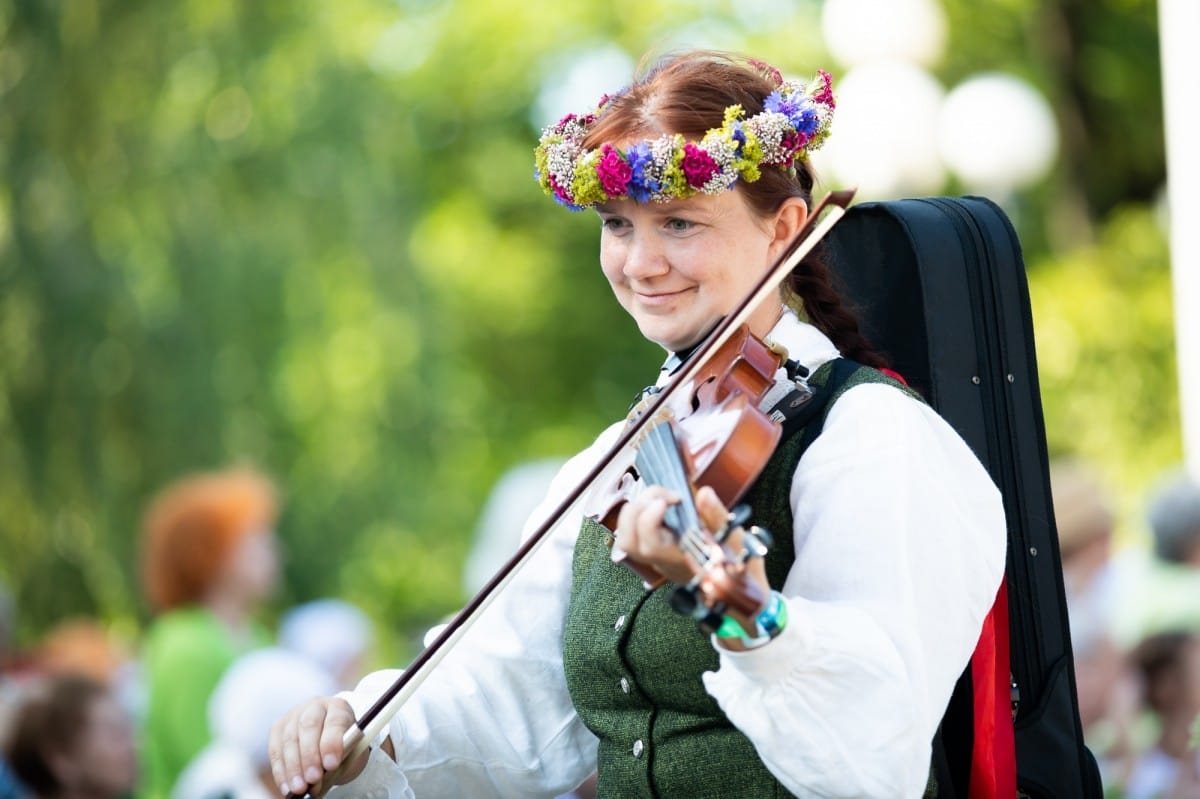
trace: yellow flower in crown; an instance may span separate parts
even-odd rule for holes
[[[582,144],[593,124],[601,117],[612,98],[606,96],[595,111],[583,116],[569,114],[554,125],[544,129],[535,152],[536,178],[547,195],[574,211],[619,198],[630,198],[638,202],[664,202],[701,193],[716,194],[730,189],[739,178],[749,183],[760,179],[764,165],[789,169],[822,145],[829,134],[835,104],[830,73],[820,70],[810,82],[784,81],[764,100],[764,111],[747,118],[740,104],[726,107],[722,127],[708,130],[698,142],[687,141],[680,133],[639,142],[624,149],[605,143],[598,149],[586,149]]]

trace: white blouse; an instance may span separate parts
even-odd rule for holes
[[[784,633],[763,648],[735,653],[720,648],[720,669],[703,675],[704,684],[736,727],[751,739],[768,769],[797,797],[920,797],[929,773],[931,741],[957,679],[967,665],[1005,566],[1006,531],[1000,495],[980,462],[953,429],[927,406],[886,385],[866,384],[849,389],[831,408],[822,433],[799,462],[790,490],[796,558],[784,585],[789,621]],[[527,564],[394,718],[389,729],[401,766],[376,751],[360,779],[336,789],[333,796],[500,797],[553,797],[574,787],[595,768],[597,741],[576,717],[563,676],[561,645],[570,589],[572,552],[582,519],[575,512],[560,522]],[[533,531],[610,447],[622,428],[619,422],[563,467],[525,531]],[[769,336],[812,370],[838,354],[830,340],[787,312]],[[347,698],[360,715],[399,672],[370,674]]]

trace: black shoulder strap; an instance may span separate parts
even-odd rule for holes
[[[808,388],[798,388],[774,407],[783,415],[783,441],[803,430],[800,451],[804,452],[822,431],[825,419],[832,405],[842,393],[856,385],[867,382],[889,384],[922,401],[920,395],[908,386],[892,377],[848,358],[837,358],[824,364],[816,370],[808,380]],[[803,398],[799,402],[794,398]]]
[[[818,369],[808,381],[810,388],[815,388],[811,398],[786,419],[783,425],[783,435],[785,439],[803,429],[804,433],[800,451],[805,451],[822,430],[825,416],[830,408],[832,400],[841,393],[841,389],[849,379],[861,366],[857,362],[844,358],[838,358]]]

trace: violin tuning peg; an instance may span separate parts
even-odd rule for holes
[[[790,379],[794,381],[802,381],[809,377],[811,373],[809,369],[803,364],[796,360],[788,359],[785,364],[785,368]]]
[[[751,510],[749,505],[743,503],[735,507],[729,514],[724,524],[714,534],[715,540],[719,543],[723,543],[733,529],[743,526],[749,519],[751,515]]]
[[[747,530],[744,540],[744,547],[740,559],[743,563],[753,557],[765,558],[773,542],[773,536],[764,528],[756,525]]]
[[[723,613],[726,606],[722,603],[718,603],[712,608],[707,607],[702,603],[698,587],[693,584],[675,586],[668,596],[668,601],[673,610],[681,614],[695,619],[700,630],[707,634],[712,634],[720,627],[724,620]]]
[[[774,545],[773,536],[768,529],[755,525],[748,530],[749,536],[757,540],[765,549],[769,550]]]

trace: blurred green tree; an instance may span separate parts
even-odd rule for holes
[[[656,0],[576,3],[400,0],[116,2],[112,0],[0,0],[0,577],[14,586],[25,640],[65,614],[93,613],[134,634],[145,615],[137,583],[137,535],[142,505],[159,486],[185,472],[248,459],[276,476],[285,492],[286,592],[281,602],[334,593],[357,601],[407,635],[462,602],[459,573],[479,508],[498,474],[520,460],[575,451],[619,413],[660,357],[625,323],[596,266],[595,222],[553,210],[530,179],[540,91],[581,52],[614,45],[630,55],[696,41],[755,53],[793,74],[824,64],[817,2]],[[1136,465],[1135,481],[1175,457],[1164,245],[1147,207],[1163,176],[1153,3],[1141,0],[1059,0],[946,0],[952,39],[945,79],[998,67],[1029,77],[1054,100],[1070,143],[1058,173],[1014,205],[1049,321],[1047,390],[1068,391],[1082,369],[1088,391],[1046,403],[1053,441],[1068,446],[1060,425],[1093,423],[1105,433],[1081,443],[1090,453]],[[1136,356],[1142,335],[1103,338],[1103,364],[1090,363],[1091,343],[1064,354],[1070,336],[1084,342],[1118,298],[1150,323],[1154,357]],[[1154,426],[1112,425],[1126,414],[1130,392],[1105,391],[1104,371],[1118,367]],[[1158,276],[1148,285],[1133,279],[1136,264]]]

